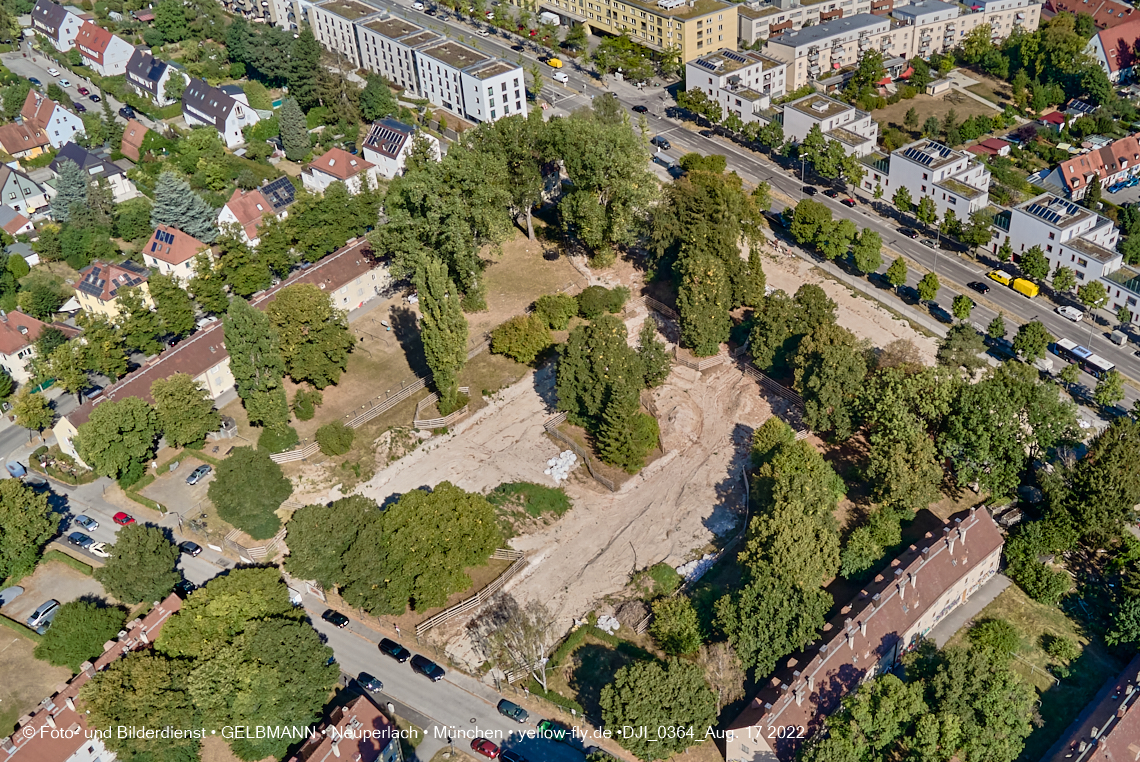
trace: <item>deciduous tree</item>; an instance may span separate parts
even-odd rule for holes
[[[1124,392],[1123,377],[1117,370],[1113,369],[1099,378],[1095,387],[1093,396],[1098,405],[1105,407],[1110,407],[1124,399]]]
[[[1052,342],[1054,338],[1040,321],[1034,320],[1020,326],[1013,341],[1014,350],[1029,362],[1044,357],[1048,344]]]
[[[20,389],[13,400],[12,413],[17,424],[25,428],[41,432],[49,428],[54,420],[55,414],[49,403],[43,395],[38,393],[33,393],[25,386]]]
[[[313,284],[297,284],[282,289],[266,310],[271,328],[276,333],[285,369],[295,383],[307,382],[319,389],[338,382],[347,362],[347,357],[356,339],[349,330],[346,313],[333,306],[330,296]]]
[[[817,586],[807,587],[768,573],[755,574],[744,588],[721,598],[716,605],[716,624],[724,631],[745,668],[754,668],[757,677],[771,674],[780,659],[803,648],[817,637],[825,622],[825,616],[832,603],[831,596]]]
[[[939,344],[936,356],[938,363],[943,366],[955,369],[964,368],[970,375],[986,365],[986,361],[982,356],[986,348],[984,342],[972,326],[965,324],[958,324],[951,327],[946,336]]]
[[[940,283],[938,278],[933,272],[927,272],[918,283],[918,292],[921,300],[927,302],[933,302],[940,288]]]
[[[284,426],[288,420],[289,414],[283,380],[285,365],[281,355],[278,337],[271,325],[268,316],[238,296],[232,300],[224,320],[224,336],[237,391],[242,400],[251,424],[274,428]]]
[[[271,460],[269,453],[247,447],[237,447],[217,468],[216,477],[209,485],[208,494],[218,511],[219,516],[258,540],[271,538],[281,526],[280,521],[275,512],[292,493],[292,485],[282,472],[280,466]]]
[[[38,493],[18,479],[0,479],[0,578],[19,579],[32,573],[39,559],[42,548],[57,533],[58,519],[54,515],[48,503],[46,494]]]
[[[491,602],[489,607],[468,626],[468,630],[487,656],[501,666],[520,672],[529,672],[545,690],[548,685],[547,675],[548,653],[557,641],[555,618],[547,606],[537,599],[532,599],[521,605],[511,594],[499,593]]]
[[[84,461],[101,475],[118,479],[132,472],[141,476],[141,470],[153,456],[158,435],[157,419],[153,408],[143,399],[136,397],[125,397],[120,400],[107,400],[93,408],[86,422],[79,426],[76,438],[76,446]]]
[[[1107,289],[1101,281],[1095,280],[1084,284],[1078,288],[1078,298],[1084,305],[1090,309],[1099,309],[1103,308],[1107,305],[1109,297]]]
[[[458,407],[458,376],[466,362],[466,348],[468,336],[468,324],[461,310],[459,293],[447,274],[447,266],[437,260],[432,260],[426,263],[417,280],[421,315],[421,333],[426,361],[432,372],[433,383],[440,397],[439,408],[446,414]]]
[[[1049,273],[1049,263],[1041,247],[1035,245],[1022,254],[1019,261],[1019,265],[1026,276],[1038,280],[1044,279]]]
[[[888,269],[886,275],[888,282],[895,288],[905,285],[908,272],[907,264],[904,258],[900,256],[894,260]]]
[[[109,594],[119,600],[132,605],[144,601],[160,600],[170,593],[182,576],[175,566],[180,554],[178,548],[169,541],[164,530],[152,525],[135,522],[120,529],[117,535],[113,553],[103,567],[95,570],[95,577]]]
[[[968,297],[962,294],[957,294],[952,301],[952,312],[955,318],[963,321],[968,320],[974,306],[973,301]]]
[[[682,751],[696,742],[685,734],[665,734],[659,738],[657,728],[706,728],[715,723],[715,697],[706,684],[700,666],[684,661],[675,659],[665,664],[655,661],[637,661],[617,671],[611,683],[602,688],[600,700],[603,722],[608,727],[645,727],[650,729],[647,738],[622,738],[618,743],[644,761],[663,759]]]
[[[82,663],[102,655],[104,643],[114,639],[126,620],[125,612],[120,609],[108,607],[99,602],[81,599],[62,604],[43,639],[36,647],[34,653],[36,657],[56,666],[66,666],[78,674]]]
[[[145,301],[143,293],[138,286],[119,290],[117,299],[119,311],[117,318],[120,334],[125,345],[146,355],[157,354],[163,348],[158,338],[162,330],[159,317]]]
[[[194,305],[190,297],[173,276],[160,273],[153,273],[149,276],[147,285],[151,297],[154,302],[161,331],[167,335],[179,338],[187,336],[193,332],[195,327]]]
[[[866,227],[856,240],[852,250],[855,266],[862,273],[876,273],[882,264],[882,257],[881,253],[882,243],[881,234]]]
[[[865,349],[851,332],[833,323],[823,323],[803,339],[794,358],[795,376],[795,387],[804,398],[805,410],[804,419],[813,430],[830,433],[838,440],[849,438],[854,431],[853,408],[867,371]]]
[[[220,423],[220,413],[215,409],[213,401],[208,392],[200,388],[192,377],[184,373],[176,373],[164,379],[156,379],[151,386],[151,395],[155,402],[155,410],[158,426],[170,446],[178,447],[203,442],[207,434],[218,430]]]
[[[1076,285],[1076,280],[1074,271],[1070,268],[1065,266],[1058,266],[1053,274],[1052,281],[1052,285],[1055,290],[1060,293],[1066,293],[1072,290]]]
[[[287,523],[290,555],[285,558],[285,567],[290,574],[299,579],[315,580],[328,590],[345,584],[344,556],[365,527],[379,519],[380,513],[374,500],[356,494],[334,502],[330,505],[310,504],[296,511]]]

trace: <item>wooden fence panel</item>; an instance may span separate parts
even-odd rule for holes
[[[421,635],[432,629],[445,623],[458,616],[482,606],[489,600],[512,578],[526,565],[526,557],[522,552],[510,549],[497,549],[491,558],[502,560],[514,559],[511,565],[491,583],[473,596],[417,624],[415,630],[417,636]]]

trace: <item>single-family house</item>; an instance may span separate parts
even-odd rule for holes
[[[24,124],[43,130],[52,147],[58,149],[67,142],[75,140],[77,136],[84,134],[84,126],[79,116],[66,109],[58,103],[49,99],[36,89],[31,89],[20,112]]]
[[[220,211],[218,219],[219,227],[227,225],[238,225],[243,240],[251,246],[256,247],[259,242],[259,229],[267,216],[285,220],[288,214],[288,208],[295,199],[295,189],[288,177],[282,177],[253,190],[236,189],[230,198]]]
[[[374,122],[363,143],[362,154],[366,160],[376,166],[378,174],[387,179],[391,179],[402,173],[405,167],[407,158],[417,137],[430,143],[432,147],[432,152],[438,161],[441,154],[438,138],[391,118],[385,118]]]
[[[103,77],[125,74],[127,64],[134,52],[134,47],[127,41],[98,26],[92,21],[88,21],[83,24],[75,38],[75,46],[80,50],[86,65]]]
[[[209,85],[203,79],[191,79],[184,92],[182,102],[182,111],[188,126],[209,126],[217,130],[223,141],[230,148],[240,145],[245,141],[242,132],[243,127],[260,121],[260,117],[249,105],[247,97],[240,89],[230,93]]]
[[[6,165],[0,165],[0,203],[10,207],[17,212],[30,216],[42,211],[46,211],[49,201],[47,190],[25,174]]]
[[[51,0],[37,0],[31,14],[32,29],[46,37],[57,50],[65,52],[70,50],[81,27],[90,16],[78,14]]]
[[[6,205],[0,205],[0,229],[14,237],[21,234],[30,233],[34,230],[34,226],[28,218]]]
[[[367,696],[358,696],[342,706],[336,706],[330,711],[328,721],[317,728],[287,762],[325,762],[342,758],[362,762],[402,762],[399,739],[399,731]]]
[[[1053,111],[1041,117],[1039,121],[1041,125],[1059,132],[1065,125],[1068,118],[1063,112],[1057,111]]]
[[[114,202],[119,203],[140,196],[139,192],[133,182],[127,178],[126,172],[108,159],[91,152],[74,143],[66,143],[48,166],[58,177],[60,165],[66,161],[73,161],[89,178],[103,180],[111,191]]]
[[[988,138],[965,150],[976,155],[992,157],[1003,156],[1009,156],[1012,145],[1006,141],[996,138]]]
[[[1140,42],[1140,18],[1134,18],[1115,26],[1101,30],[1087,42],[1086,51],[1101,67],[1113,83],[1125,81],[1133,79],[1138,59],[1136,51]]]
[[[34,158],[43,153],[51,144],[46,133],[41,129],[28,124],[20,123],[9,123],[0,126],[0,149],[15,159]]]
[[[317,193],[323,193],[328,186],[335,182],[343,182],[350,194],[360,193],[363,178],[367,176],[374,186],[377,178],[377,169],[373,164],[362,157],[354,156],[343,149],[334,147],[310,163],[302,172],[302,183],[305,188]]]
[[[32,376],[27,364],[36,353],[35,342],[43,330],[49,326],[57,328],[70,338],[80,334],[79,330],[61,323],[46,323],[17,310],[6,312],[0,309],[0,367],[18,384],[26,383]]]
[[[185,285],[194,275],[193,260],[200,253],[205,252],[209,255],[209,245],[176,228],[163,225],[158,227],[150,239],[142,249],[145,264],[163,274],[176,277]]]
[[[96,261],[80,272],[80,279],[76,289],[76,296],[82,309],[114,320],[119,314],[118,297],[121,290],[127,288],[139,288],[145,303],[151,304],[147,283],[148,273],[147,269],[128,260],[119,265]]]
[[[166,62],[154,57],[150,50],[141,46],[136,48],[126,66],[126,82],[141,96],[156,103],[159,107],[168,105],[175,102],[166,96],[166,86],[172,76],[181,77],[185,84],[189,82],[189,76]]]
[[[136,163],[141,160],[141,152],[143,143],[149,130],[134,118],[128,121],[124,131],[121,146],[121,151],[125,157]]]

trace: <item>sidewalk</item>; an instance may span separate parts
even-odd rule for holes
[[[955,609],[933,628],[928,635],[940,649],[964,626],[975,617],[1012,583],[1004,574],[998,573],[976,591],[970,599]]]

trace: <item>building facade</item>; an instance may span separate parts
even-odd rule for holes
[[[260,117],[249,105],[246,96],[238,89],[232,94],[210,85],[201,79],[191,79],[183,94],[182,103],[183,116],[189,126],[209,126],[217,130],[225,145],[231,148],[241,145],[245,139],[241,129],[260,121]]]
[[[154,57],[150,50],[140,47],[135,50],[127,65],[126,72],[127,83],[139,95],[150,100],[160,107],[169,105],[175,102],[165,95],[166,86],[171,76],[182,77],[184,84],[189,84],[189,76],[162,60]]]
[[[103,77],[125,74],[127,65],[134,52],[134,47],[127,41],[98,26],[92,21],[87,21],[80,28],[75,38],[75,45],[80,51],[86,65]]]
[[[411,151],[416,139],[426,141],[431,147],[432,154],[437,161],[442,157],[438,139],[428,133],[419,131],[392,118],[386,118],[374,122],[363,143],[362,154],[366,160],[375,165],[380,176],[386,179],[391,179],[402,173],[405,167],[407,156]]]
[[[39,129],[43,131],[52,147],[59,148],[66,143],[72,141],[78,136],[84,134],[84,126],[79,116],[69,111],[33,88],[29,92],[21,111],[21,116],[25,124]]]
[[[891,199],[900,187],[906,187],[914,204],[918,204],[924,195],[934,201],[938,218],[943,220],[951,210],[958,220],[967,221],[970,215],[989,206],[988,192],[991,176],[989,169],[971,152],[953,149],[931,139],[922,139],[895,150],[888,158],[876,153],[867,159],[868,169],[860,186],[865,190],[873,193],[876,187],[881,187],[884,198]]]
[[[894,6],[894,0],[836,0],[804,4],[797,0],[774,0],[760,2],[754,1],[740,5],[738,11],[740,40],[749,46],[786,31],[794,31],[846,16],[873,13],[877,15],[887,15]]]
[[[514,114],[527,115],[527,108],[524,75],[521,67],[489,56],[452,40],[442,40],[415,48],[416,60],[423,97],[461,118],[473,122],[490,122]]]
[[[1092,37],[1087,44],[1086,51],[1101,67],[1113,83],[1134,80],[1138,61],[1136,51],[1140,45],[1140,17],[1101,31]]]
[[[701,90],[713,101],[721,106],[725,114],[734,113],[745,123],[766,121],[760,114],[770,108],[772,99],[782,97],[786,92],[786,63],[752,51],[738,51],[725,49],[710,53],[687,62],[685,83],[688,90]]]
[[[819,93],[787,103],[783,109],[783,126],[785,137],[801,143],[812,129],[818,126],[825,138],[839,142],[847,154],[866,156],[875,150],[878,134],[878,125],[870,114]]]
[[[406,20],[385,13],[369,19],[362,20],[355,25],[363,67],[380,75],[416,97],[422,97],[416,65],[415,49],[420,46],[441,40],[440,36]]]
[[[312,161],[302,172],[302,183],[305,188],[315,193],[324,193],[327,188],[335,182],[342,182],[350,194],[354,195],[360,192],[365,182],[369,182],[372,188],[377,187],[377,175],[376,166],[361,157],[355,156],[338,147],[334,147]]]
[[[90,16],[86,14],[80,15],[51,0],[37,0],[31,14],[32,27],[36,32],[45,36],[58,51],[65,52],[74,47],[76,37],[81,27]]]
[[[731,762],[791,762],[806,737],[774,738],[769,729],[777,727],[805,728],[807,738],[819,731],[822,719],[837,709],[843,697],[865,682],[895,667],[903,655],[914,648],[941,619],[967,600],[998,571],[1004,539],[986,510],[974,510],[945,523],[939,533],[928,533],[920,543],[912,546],[858,595],[825,627],[823,637],[802,652],[784,661],[770,680],[729,727],[730,734],[726,741],[726,759]]]
[[[1103,188],[1140,173],[1140,135],[1133,135],[1114,141],[1108,145],[1062,162],[1044,178],[1044,182],[1070,199],[1079,200],[1084,197],[1094,176],[1099,178]]]
[[[16,211],[29,217],[46,212],[49,204],[49,199],[45,187],[36,182],[25,174],[6,165],[0,165],[0,202]]]
[[[152,236],[144,246],[142,252],[145,264],[163,274],[175,277],[184,285],[194,276],[193,260],[200,253],[209,253],[209,246],[179,229],[163,225],[158,227]]]
[[[110,190],[114,203],[121,203],[141,195],[134,184],[127,176],[125,171],[105,158],[89,151],[74,143],[68,143],[62,147],[49,166],[58,178],[60,164],[65,161],[73,161],[89,178],[102,180]]]
[[[30,124],[16,122],[0,125],[0,149],[15,159],[31,159],[39,156],[45,152],[51,145],[49,138],[43,130]]]
[[[312,5],[309,15],[311,28],[318,42],[328,51],[343,58],[345,63],[351,63],[351,69],[360,69],[362,65],[357,36],[357,21],[376,14],[378,8],[353,0],[323,0]]]
[[[79,330],[61,323],[46,323],[18,310],[7,312],[0,310],[0,367],[18,384],[26,383],[32,376],[28,363],[36,354],[35,342],[46,327],[57,328],[70,339],[80,334]]]

